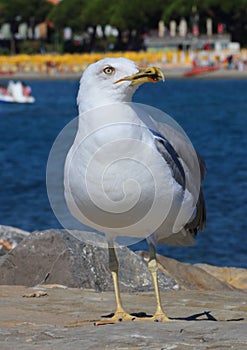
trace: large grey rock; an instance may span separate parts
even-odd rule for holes
[[[14,249],[8,254],[0,258],[0,284],[34,286],[38,284],[62,284],[71,287],[76,287],[101,291],[112,290],[113,286],[110,272],[108,266],[108,250],[103,246],[104,239],[100,236],[94,233],[88,233],[84,232],[83,240],[78,240],[74,236],[82,236],[75,230],[73,236],[65,230],[48,230],[34,232],[27,237]],[[120,287],[122,291],[147,291],[153,289],[151,277],[145,263],[141,258],[126,247],[120,247],[116,249],[120,265],[119,273]],[[161,289],[177,289],[178,285],[173,279],[160,272],[159,275],[159,282]],[[102,246],[91,244],[85,242],[90,235],[91,242],[101,242]]]
[[[243,268],[227,267],[219,267],[206,264],[196,264],[195,266],[203,270],[207,273],[213,276],[223,283],[226,283],[234,287],[239,289],[246,290],[247,292],[247,269]]]
[[[14,248],[26,237],[31,233],[15,227],[9,226],[0,225],[0,255],[6,254],[8,251]]]

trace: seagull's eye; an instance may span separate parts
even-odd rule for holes
[[[104,68],[103,71],[105,74],[110,75],[114,73],[115,71],[115,69],[113,67],[109,66],[108,66]]]

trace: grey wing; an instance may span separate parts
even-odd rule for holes
[[[206,207],[201,185],[205,175],[206,169],[205,163],[202,157],[195,150],[188,138],[181,132],[170,125],[157,122],[153,121],[156,127],[157,132],[169,142],[175,151],[179,161],[182,165],[186,177],[185,181],[185,185],[188,190],[192,193],[196,200],[196,212],[194,218],[189,222],[185,225],[184,229],[193,235],[195,235],[198,231],[202,231],[204,229],[206,222]],[[182,175],[177,166],[175,172],[173,169],[175,180],[181,184]],[[156,146],[159,151],[161,150]],[[166,157],[163,156],[166,160],[167,161]]]
[[[159,152],[168,164],[169,165],[172,172],[174,178],[179,185],[185,190],[186,180],[184,169],[179,159],[179,157],[177,153],[173,147],[169,142],[168,140],[157,134],[153,134],[156,147],[157,148]]]

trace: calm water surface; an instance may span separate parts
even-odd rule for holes
[[[188,262],[202,262],[210,264],[247,267],[247,212],[246,208],[247,196],[247,165],[246,161],[247,143],[246,139],[247,127],[247,80],[169,80],[164,84],[146,84],[138,90],[135,96],[135,102],[149,104],[161,109],[173,117],[183,127],[197,149],[205,158],[207,165],[207,173],[204,185],[208,214],[207,229],[198,236],[196,247],[170,247],[160,244],[158,252]],[[55,138],[64,126],[78,114],[75,101],[78,87],[78,81],[35,81],[30,83],[37,101],[34,105],[8,105],[0,104],[0,158],[1,164],[0,187],[0,224],[16,226],[29,231],[49,228],[60,227],[50,207],[46,192],[45,175],[48,155]],[[146,247],[144,243],[139,243],[133,249],[142,249]]]

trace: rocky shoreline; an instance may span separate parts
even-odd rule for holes
[[[124,322],[113,325],[94,327],[94,323],[100,316],[114,311],[115,304],[110,273],[107,264],[107,251],[104,246],[104,241],[101,236],[86,232],[80,233],[80,241],[78,231],[71,234],[64,230],[55,230],[37,231],[32,234],[12,227],[0,226],[0,285],[1,311],[0,326],[0,349],[27,349],[31,346],[35,349],[190,349],[246,349],[247,339],[246,328],[247,324],[247,269],[223,268],[200,264],[194,265],[186,264],[158,255],[159,277],[164,307],[172,322],[160,324],[145,322]],[[146,263],[147,252],[134,253],[125,247],[118,247],[117,252],[120,262],[120,287],[123,294],[123,302],[129,312],[153,313],[155,304],[152,286]],[[101,244],[93,245],[94,239]]]
[[[92,232],[80,231],[70,231],[54,229],[38,231],[31,233],[12,227],[0,225],[0,281],[0,285],[20,285],[33,286],[44,283],[53,283],[62,284],[74,288],[93,289],[97,291],[103,291],[112,290],[112,284],[110,272],[108,266],[108,253],[104,237]],[[164,290],[233,290],[237,289],[247,291],[247,269],[228,267],[220,267],[204,264],[186,264],[173,259],[158,255],[160,287]],[[149,272],[147,268],[148,252],[133,252],[126,247],[118,246],[117,251],[120,263],[120,278],[122,291],[148,291],[153,288]]]

